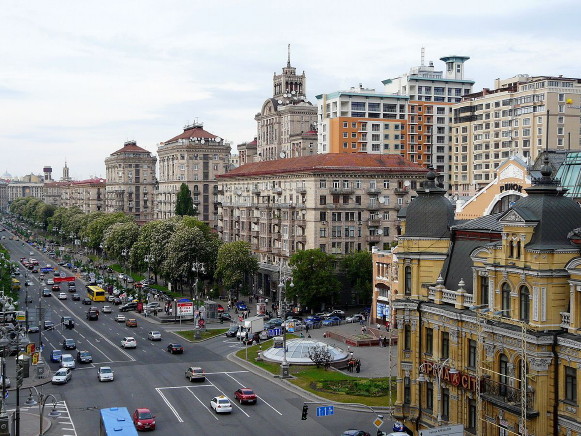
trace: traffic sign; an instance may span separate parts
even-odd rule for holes
[[[334,406],[320,406],[322,407],[317,407],[316,412],[316,416],[327,416],[334,415]]]
[[[384,422],[381,418],[377,417],[373,422],[374,426],[379,429],[383,423]]]
[[[269,337],[278,336],[280,336],[282,333],[282,329],[280,328],[274,328],[272,329],[268,329],[267,332]]]

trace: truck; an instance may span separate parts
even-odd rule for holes
[[[251,340],[255,333],[260,334],[264,329],[264,318],[259,316],[245,318],[239,326],[239,330],[237,334],[237,339],[242,340],[247,338]]]

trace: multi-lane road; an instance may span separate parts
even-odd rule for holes
[[[125,406],[132,410],[139,407],[149,407],[156,416],[157,426],[156,434],[172,436],[224,434],[249,435],[338,435],[347,428],[357,428],[372,432],[374,415],[336,409],[335,415],[316,418],[315,407],[310,407],[308,420],[301,420],[301,412],[304,399],[273,382],[243,368],[228,360],[226,356],[240,347],[238,341],[221,337],[197,344],[187,343],[174,334],[175,326],[166,327],[155,323],[150,319],[137,316],[137,327],[131,328],[113,320],[119,309],[114,306],[111,314],[101,313],[97,321],[86,321],[85,314],[89,307],[71,299],[71,293],[67,292],[68,300],[58,300],[56,291],[49,297],[41,297],[42,284],[36,274],[28,274],[34,284],[27,289],[34,301],[27,307],[32,314],[40,301],[45,309],[45,318],[58,323],[64,315],[72,316],[76,325],[72,331],[61,326],[53,330],[40,330],[44,346],[43,357],[48,362],[52,349],[62,349],[63,338],[74,338],[78,350],[89,350],[93,357],[93,364],[77,364],[71,381],[64,385],[45,385],[42,389],[45,394],[52,394],[60,400],[59,405],[66,412],[51,428],[49,435],[97,435],[99,426],[98,410],[105,407]],[[240,387],[252,387],[260,398],[256,405],[243,405],[233,402],[233,413],[218,416],[210,407],[210,398],[223,394],[233,400],[233,392]],[[56,262],[32,247],[7,239],[1,242],[11,253],[12,259],[23,257],[34,257],[43,265]],[[184,377],[187,366],[201,366],[207,374],[204,382],[190,382]],[[102,383],[97,380],[98,366],[111,366],[115,373],[115,381]],[[119,346],[123,336],[134,336],[137,341],[137,348],[125,350]],[[171,354],[166,351],[168,342],[180,342],[184,347],[184,354]],[[161,330],[162,341],[147,341],[147,333],[151,330]],[[77,292],[84,298],[85,283],[77,279]],[[30,339],[38,343],[38,334],[31,334]],[[58,363],[50,363],[51,370],[56,371]],[[92,303],[100,308],[107,303]],[[8,402],[9,407],[14,406],[12,397]],[[21,267],[22,274],[28,271]],[[23,286],[22,301],[25,293]]]

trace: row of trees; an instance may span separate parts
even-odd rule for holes
[[[241,289],[244,294],[250,292],[251,279],[258,270],[258,261],[252,252],[250,244],[244,241],[222,242],[208,225],[187,213],[193,210],[190,203],[185,202],[184,215],[162,220],[152,221],[140,226],[129,216],[121,212],[110,213],[96,212],[86,214],[77,208],[52,207],[48,208],[40,200],[29,197],[15,200],[10,207],[11,212],[55,235],[83,245],[137,271],[151,271],[157,280],[159,276],[180,289],[192,288],[194,283],[211,282],[226,289]],[[372,261],[370,252],[357,252],[339,257],[317,250],[300,251],[292,255],[289,262],[292,270],[292,287],[287,286],[286,298],[295,300],[304,306],[315,308],[322,304],[333,305],[338,299],[345,282],[355,295],[358,302],[367,303],[371,300],[372,277]]]

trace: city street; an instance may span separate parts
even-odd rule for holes
[[[137,315],[137,327],[132,328],[114,321],[114,317],[119,311],[115,305],[111,314],[101,313],[97,321],[86,321],[85,312],[92,307],[70,299],[71,293],[67,293],[67,300],[59,300],[55,291],[51,297],[39,297],[42,287],[36,274],[28,274],[34,284],[27,289],[33,301],[27,308],[31,314],[40,303],[45,309],[45,318],[58,325],[55,330],[41,330],[44,360],[49,361],[51,349],[62,350],[62,341],[66,338],[74,339],[78,350],[89,350],[92,354],[94,363],[86,364],[77,363],[70,382],[63,385],[47,384],[41,388],[44,394],[52,394],[59,399],[58,407],[67,409],[53,424],[47,435],[92,435],[98,433],[99,419],[98,410],[105,407],[125,406],[132,410],[139,407],[147,407],[156,415],[157,427],[156,434],[171,436],[223,433],[241,435],[269,434],[288,435],[306,434],[329,435],[339,434],[347,428],[360,428],[372,433],[374,414],[337,409],[334,416],[316,417],[316,406],[310,406],[308,420],[301,420],[303,398],[282,388],[272,380],[266,379],[227,360],[225,356],[241,347],[238,342],[221,336],[199,344],[187,343],[170,331],[178,327],[161,325],[150,319]],[[233,402],[232,414],[218,415],[210,407],[211,397],[225,395],[232,400],[234,391],[241,387],[251,387],[260,397],[256,405],[241,405]],[[54,264],[54,260],[32,248],[15,241],[5,241],[13,259],[30,256],[32,250],[41,267],[48,263]],[[189,382],[184,375],[188,366],[200,366],[206,371],[205,382]],[[101,366],[113,367],[115,378],[114,382],[98,382],[96,369]],[[134,336],[138,348],[125,350],[119,346],[123,336]],[[184,347],[184,354],[171,354],[166,351],[167,343],[180,342]],[[71,316],[75,321],[75,328],[68,330],[59,324],[62,316]],[[150,342],[146,336],[149,330],[161,330],[162,341]],[[77,279],[77,291],[83,299],[85,295],[84,283]],[[37,407],[21,409],[29,414],[39,413]],[[14,410],[14,396],[10,395],[7,406]],[[30,334],[30,339],[38,344],[38,333]],[[28,396],[28,391],[21,394],[21,406]],[[58,363],[49,363],[53,372],[58,369]],[[106,303],[94,303],[92,305],[100,308]],[[23,301],[25,293],[24,286],[21,292]],[[134,312],[126,312],[129,319]],[[70,350],[75,357],[76,350]]]

